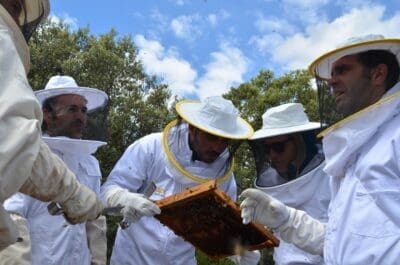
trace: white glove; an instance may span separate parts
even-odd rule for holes
[[[245,189],[240,196],[241,198],[245,198],[239,207],[242,209],[241,214],[244,224],[248,224],[250,221],[254,221],[270,228],[274,229],[278,227],[288,220],[289,214],[288,207],[279,201],[259,190],[255,189]]]
[[[308,215],[306,212],[289,207],[272,197],[257,189],[246,189],[240,196],[246,198],[241,204],[243,223],[247,224],[251,221],[257,222],[273,229],[278,232],[281,238],[285,241],[293,244],[303,250],[312,254],[319,255],[323,254],[325,231],[325,224],[324,224]]]
[[[124,219],[128,222],[133,223],[139,220],[141,217],[146,216],[150,217],[161,213],[160,208],[154,203],[147,198],[142,194],[129,192],[129,191],[118,186],[114,185],[115,186],[111,186],[105,191],[104,196],[109,207],[119,206],[123,206],[122,212]]]
[[[17,241],[19,235],[18,231],[17,226],[11,218],[9,213],[5,210],[2,204],[0,204],[0,251]]]
[[[70,171],[64,163],[59,157],[52,153],[46,144],[41,142],[39,153],[33,165],[31,174],[21,187],[19,191],[42,201],[53,201],[59,203],[62,207],[66,218],[70,223],[74,224],[96,219],[100,214],[103,208],[103,204],[93,191],[77,181],[74,174]]]
[[[249,251],[245,250],[241,255],[236,255],[228,257],[229,259],[235,263],[235,265],[254,265],[258,264],[259,261],[261,256],[260,252],[257,250],[253,251]]]

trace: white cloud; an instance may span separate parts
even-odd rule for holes
[[[180,16],[175,18],[171,21],[170,26],[175,35],[179,38],[186,40],[194,40],[196,37],[201,35],[201,31],[200,28],[195,25],[195,24],[199,22],[200,18],[200,16],[196,14],[195,15],[187,16]]]
[[[217,26],[219,22],[225,20],[230,17],[230,13],[223,9],[221,9],[216,13],[212,13],[207,16],[207,20],[212,27],[213,25],[213,27]]]
[[[134,40],[139,49],[138,57],[143,63],[146,73],[156,75],[163,78],[163,82],[167,83],[173,94],[182,96],[195,92],[194,82],[197,77],[197,73],[186,60],[180,58],[178,53],[172,48],[166,51],[164,48],[158,41],[148,40],[142,35],[136,35]]]
[[[371,6],[373,1],[369,0],[345,0],[343,1],[337,1],[336,5],[337,5],[344,9],[345,10],[351,10],[355,8],[361,8],[368,5]]]
[[[321,8],[329,3],[329,0],[283,0],[282,3],[283,8],[286,15],[284,16],[295,19],[305,24],[316,23],[320,22],[321,20],[325,20],[325,12],[328,10]]]
[[[329,0],[284,0],[281,2],[285,5],[287,5],[294,6],[304,8],[318,8],[318,7],[326,4],[329,3]]]
[[[57,23],[61,21],[61,20],[70,27],[71,30],[77,30],[78,28],[78,22],[77,18],[72,17],[68,14],[64,13],[60,15],[51,14],[49,17],[49,18],[52,22]]]
[[[198,89],[198,94],[200,98],[213,95],[221,95],[224,93],[228,92],[231,86],[237,85],[243,82],[243,76],[246,72],[248,67],[248,59],[243,54],[241,50],[226,43],[221,45],[220,50],[216,52],[211,53],[211,61],[206,66],[206,74],[200,78],[197,83]]]
[[[209,14],[207,18],[209,22],[212,26],[216,26],[218,21],[217,20],[217,15],[215,14]]]
[[[398,37],[400,34],[400,14],[398,13],[390,18],[384,18],[384,7],[380,6],[364,6],[363,8],[353,9],[349,12],[342,15],[329,22],[323,22],[309,25],[304,32],[296,34],[286,37],[276,33],[272,34],[266,34],[255,37],[253,37],[251,41],[256,44],[262,53],[268,54],[271,61],[280,65],[284,71],[302,68],[306,68],[316,58],[326,52],[336,47],[341,43],[350,38],[370,34],[382,34],[388,37]]]
[[[205,74],[198,78],[197,72],[193,69],[190,63],[180,57],[176,49],[170,48],[167,50],[157,41],[147,39],[142,35],[136,35],[134,40],[139,50],[138,54],[138,58],[143,63],[146,73],[156,75],[163,78],[163,82],[169,85],[169,87],[174,95],[178,95],[184,97],[195,94],[200,98],[212,95],[221,95],[229,91],[230,87],[239,84],[243,81],[243,76],[246,72],[248,67],[248,60],[243,54],[241,50],[226,43],[222,44],[219,50],[210,54],[210,62],[205,65]]]

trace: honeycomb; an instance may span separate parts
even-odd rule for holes
[[[155,216],[160,222],[168,227],[210,258],[214,260],[238,254],[245,250],[255,250],[265,248],[271,248],[279,245],[279,240],[262,226],[253,222],[244,226],[242,222],[239,206],[226,194],[218,188],[216,181],[210,181],[205,183],[185,190],[155,202],[161,209],[161,214]]]

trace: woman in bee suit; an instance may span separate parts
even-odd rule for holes
[[[3,207],[3,201],[18,191],[44,201],[54,201],[60,203],[65,211],[65,215],[71,223],[76,223],[97,218],[103,207],[101,202],[91,190],[78,183],[73,174],[56,155],[51,152],[41,138],[41,131],[42,115],[41,108],[28,82],[27,77],[30,62],[27,41],[40,22],[46,18],[49,12],[49,0],[0,0],[0,95],[0,129],[1,133],[0,148],[1,152],[0,167],[0,250],[17,240],[18,232],[14,224]]]
[[[304,211],[313,217],[323,222],[327,222],[327,209],[330,197],[329,178],[322,170],[324,163],[324,157],[315,137],[315,130],[320,128],[320,123],[309,121],[302,104],[298,103],[289,103],[268,109],[263,115],[263,125],[249,140],[256,161],[257,177],[254,185],[258,190],[274,197],[287,205]],[[279,247],[275,248],[273,257],[276,265],[301,264],[323,264],[323,259],[321,255],[313,255],[302,250],[293,245],[281,240]],[[279,238],[279,232],[275,233]]]
[[[248,139],[253,133],[252,127],[238,115],[238,111],[230,101],[220,97],[209,97],[202,101],[181,101],[176,105],[176,109],[183,121],[174,121],[167,125],[163,132],[150,134],[138,140],[129,146],[110,174],[106,182],[102,187],[103,196],[109,206],[124,206],[123,213],[126,220],[134,223],[124,230],[119,229],[117,235],[111,259],[111,264],[153,265],[196,265],[195,248],[152,216],[160,213],[160,209],[151,200],[159,200],[188,188],[213,179],[217,180],[219,188],[228,194],[232,199],[236,199],[236,184],[233,174],[232,154],[229,149],[229,144],[235,140]],[[256,265],[260,256],[259,252],[245,251],[241,257],[234,257],[237,264],[245,265]],[[158,187],[148,200],[142,193],[152,181]]]

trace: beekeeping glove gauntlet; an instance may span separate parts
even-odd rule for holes
[[[322,255],[323,251],[325,231],[325,224],[324,224],[308,215],[306,212],[289,207],[278,200],[257,189],[247,189],[239,196],[246,199],[244,199],[240,206],[243,212],[241,213],[244,224],[254,221],[277,231],[282,239],[287,242],[292,243],[301,249],[312,254]]]

